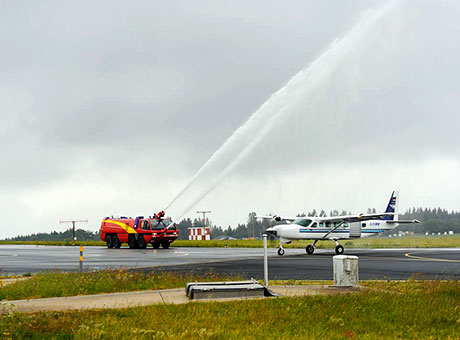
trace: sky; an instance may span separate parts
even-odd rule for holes
[[[97,230],[103,217],[113,215],[151,215],[167,206],[232,134],[264,108],[278,115],[276,122],[262,117],[228,154],[220,151],[218,167],[209,167],[180,198],[167,209],[168,216],[197,218],[196,210],[210,210],[212,223],[224,227],[246,222],[249,211],[290,215],[315,209],[335,209],[361,213],[369,208],[384,209],[393,189],[401,191],[401,210],[418,206],[460,210],[460,144],[457,140],[460,123],[458,96],[460,92],[460,4],[452,0],[397,1],[337,54],[331,67],[308,71],[359,27],[362,18],[379,12],[385,2],[380,0],[269,1],[45,1],[0,1],[0,206],[2,210],[0,238],[69,228],[60,219],[89,219],[84,229]],[[297,76],[296,86],[289,86],[291,78]],[[219,177],[230,164],[232,170]],[[278,106],[280,97],[286,100]]]

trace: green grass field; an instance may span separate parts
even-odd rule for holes
[[[446,236],[423,236],[401,237],[394,238],[382,237],[363,238],[352,240],[341,240],[342,244],[347,248],[439,248],[453,248],[460,247],[460,235],[450,235]],[[263,247],[262,240],[222,240],[200,241],[176,240],[172,246],[181,247],[252,247],[254,248]],[[291,248],[303,248],[308,244],[313,242],[306,240],[304,241],[294,241],[284,247]],[[317,244],[317,248],[334,248],[336,244],[332,241],[322,241]],[[278,246],[278,241],[269,241],[267,246],[274,248]]]
[[[288,298],[269,298],[261,300],[247,300],[228,302],[191,303],[183,305],[158,305],[115,310],[103,310],[64,312],[43,312],[32,314],[11,313],[0,317],[0,339],[7,339],[460,339],[460,281],[412,281],[410,282],[373,282],[372,289],[362,293],[339,296],[319,296]]]
[[[447,236],[425,236],[395,237],[391,238],[383,237],[364,238],[352,240],[341,240],[345,248],[456,248],[460,247],[460,235],[449,235]],[[171,247],[223,247],[260,248],[264,245],[261,240],[220,240],[200,241],[176,240]],[[71,241],[14,241],[0,241],[0,244],[15,244],[38,245],[61,246],[72,246]],[[102,241],[81,241],[76,243],[77,245],[92,246],[106,246]],[[295,241],[288,245],[284,245],[288,248],[304,248],[310,241]],[[322,241],[317,244],[318,248],[335,248],[334,241]],[[269,241],[267,246],[274,248],[278,246],[278,241]]]
[[[242,279],[237,275],[224,277],[214,274],[209,274],[200,276],[196,275],[183,275],[172,273],[153,272],[147,273],[137,272],[133,272],[125,270],[105,270],[96,272],[76,273],[54,272],[41,273],[34,275],[26,280],[20,281],[0,287],[0,300],[8,300],[38,298],[70,296],[92,294],[156,289],[181,288],[185,287],[186,283],[192,281],[208,281],[237,280]]]

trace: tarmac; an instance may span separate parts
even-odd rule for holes
[[[11,312],[22,312],[24,313],[46,311],[57,311],[124,308],[143,306],[158,304],[176,304],[197,303],[215,301],[230,301],[254,299],[265,299],[260,297],[230,298],[190,300],[185,293],[185,289],[181,288],[179,289],[153,290],[117,293],[62,297],[37,299],[4,301],[0,303],[0,314]],[[316,295],[333,295],[357,292],[361,291],[360,287],[344,288],[337,288],[329,286],[317,285],[308,285],[302,286],[298,285],[270,286],[270,290],[282,297],[286,297]]]
[[[364,280],[406,280],[412,277],[431,279],[460,279],[460,249],[456,248],[429,249],[416,248],[418,249],[347,249],[344,255],[355,255],[359,257],[359,279]],[[269,259],[269,280],[333,280],[333,257],[335,253],[330,250],[317,249],[314,255],[308,255],[304,252],[299,254],[290,249],[286,249],[286,255],[282,256],[273,255]],[[248,258],[246,259],[237,259],[208,263],[176,265],[161,267],[161,270],[183,273],[193,273],[197,274],[212,273],[223,275],[238,273],[247,279],[253,278],[258,279],[263,279],[263,263],[261,258]],[[145,268],[146,271],[160,269]]]
[[[84,247],[83,269],[89,271],[107,268],[128,268],[133,270],[154,271],[171,271],[191,273],[241,274],[243,278],[263,280],[263,249],[257,248],[191,248],[173,247],[169,249],[108,249],[104,247]],[[346,249],[344,255],[355,255],[359,257],[359,279],[392,279],[396,280],[407,279],[414,276],[432,279],[460,279],[460,248],[424,248],[402,249]],[[20,245],[0,245],[0,275],[31,273],[54,270],[67,271],[77,271],[79,267],[79,247]],[[278,256],[273,248],[269,250],[269,279],[332,280],[332,258],[335,254],[332,249],[317,249],[314,255],[307,255],[304,249],[286,249],[285,256]]]

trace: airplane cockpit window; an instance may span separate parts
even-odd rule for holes
[[[312,220],[308,219],[297,219],[292,222],[292,224],[296,224],[304,227],[308,227],[311,224]]]
[[[316,228],[318,226],[317,223],[318,222],[314,222],[311,226],[312,228]]]

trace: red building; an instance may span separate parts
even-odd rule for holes
[[[190,227],[192,228],[188,228],[189,234],[189,240],[210,240],[210,228],[208,227]]]

